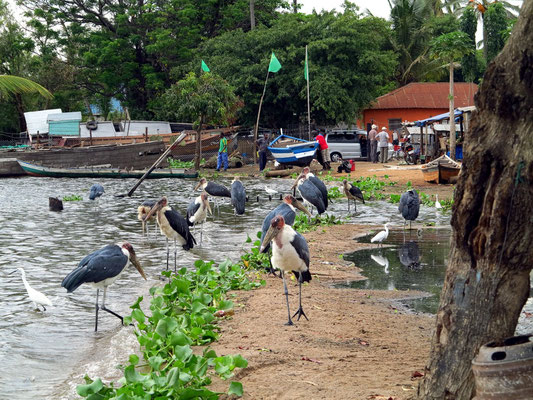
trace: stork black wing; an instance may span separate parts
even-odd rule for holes
[[[200,203],[195,200],[194,200],[188,205],[187,210],[187,222],[188,226],[193,226],[193,224],[190,220],[191,217],[197,212],[200,207]]]
[[[235,209],[237,215],[241,215],[245,213],[246,193],[244,187],[240,181],[233,181],[231,188],[231,201]]]
[[[109,245],[92,253],[81,260],[77,268],[67,275],[63,280],[61,286],[66,288],[68,292],[72,292],[78,288],[82,283],[97,283],[109,278],[116,276],[122,271],[127,264],[128,258],[122,251],[118,245]]]
[[[213,182],[208,182],[207,187],[206,185],[205,191],[209,194],[213,196],[222,197],[227,197],[231,198],[231,193],[229,189],[224,186],[220,184],[217,184]]]
[[[325,208],[326,210],[328,207],[328,191],[326,186],[320,179],[315,176],[310,176],[309,179],[319,190],[321,192]]]
[[[364,205],[364,198],[362,192],[357,186],[351,185],[349,192],[355,197],[361,200],[363,203]]]
[[[300,259],[302,259],[307,267],[307,271],[292,271],[298,279],[300,272],[304,282],[311,281],[311,275],[309,271],[310,258],[310,254],[309,250],[308,245],[304,237],[297,232],[292,241],[290,242],[296,251]]]
[[[299,190],[303,198],[317,208],[318,213],[321,214],[325,212],[325,206],[322,195],[318,188],[309,180],[305,180],[299,187]]]
[[[184,250],[189,250],[193,248],[196,242],[190,231],[186,219],[177,211],[172,209],[166,211],[164,213],[172,229],[178,233],[187,243],[182,246]]]

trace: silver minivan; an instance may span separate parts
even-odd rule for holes
[[[354,130],[334,130],[327,133],[325,138],[329,148],[330,157],[333,162],[337,162],[341,159],[354,159],[367,158],[367,131],[360,129]]]

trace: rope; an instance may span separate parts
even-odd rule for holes
[[[523,178],[521,175],[522,170],[525,166],[524,161],[520,161],[518,165],[514,184],[511,196],[510,205],[508,212],[502,247],[498,263],[498,269],[500,268],[507,239],[510,219],[510,215],[512,210],[514,196],[517,188],[518,184],[524,182]]]

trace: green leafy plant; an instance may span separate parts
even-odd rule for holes
[[[68,195],[70,196],[65,196],[61,199],[64,201],[82,201],[83,199],[84,198],[80,195]]]
[[[191,168],[194,166],[194,162],[192,161],[183,161],[174,159],[169,157],[167,160],[170,168]]]
[[[316,230],[319,226],[326,226],[344,224],[346,221],[346,219],[342,219],[334,216],[335,215],[330,215],[316,216],[310,219],[304,214],[297,214],[293,227],[297,232],[301,233],[305,233]]]
[[[334,199],[339,198],[344,196],[344,192],[340,190],[340,188],[336,186],[334,186],[329,188],[328,189],[328,194],[327,192],[328,198],[329,199]]]
[[[247,252],[241,256],[241,262],[244,267],[250,269],[267,269],[271,268],[270,258],[269,254],[265,253],[260,253],[260,247],[261,243],[260,239],[263,232],[258,231],[256,235],[258,240],[255,240],[249,252]],[[251,243],[252,239],[248,235],[246,243]]]

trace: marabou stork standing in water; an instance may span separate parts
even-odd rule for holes
[[[202,178],[195,187],[194,190],[200,189],[206,192],[214,198],[215,203],[215,207],[218,207],[216,197],[226,197],[231,198],[231,194],[230,190],[223,185],[215,183],[210,181],[208,182],[206,178]]]
[[[203,237],[203,225],[207,218],[208,213],[212,214],[208,198],[208,194],[205,192],[201,192],[203,193],[190,203],[187,208],[187,222],[188,226],[195,226],[201,224],[200,232],[201,234],[200,243],[202,243]]]
[[[354,200],[354,204],[355,212],[357,211],[356,206],[356,199],[360,200],[364,205],[365,203],[364,198],[361,190],[356,186],[352,184],[345,179],[344,178],[343,183],[344,192],[347,198],[348,202],[348,213],[350,210],[350,200]]]
[[[90,200],[94,200],[99,197],[103,195],[104,191],[104,189],[102,185],[100,184],[93,184],[90,189],[89,198]]]
[[[14,272],[20,271],[22,278],[23,283],[27,292],[29,298],[33,303],[36,309],[40,311],[39,306],[40,304],[43,308],[43,311],[47,311],[45,306],[52,306],[52,302],[48,298],[47,296],[40,292],[32,288],[29,284],[26,279],[26,274],[23,268],[20,267],[10,273],[11,274],[16,273]]]
[[[300,175],[297,179],[295,183],[292,188],[297,187],[303,199],[310,204],[316,207],[318,214],[324,213],[326,209],[322,192],[308,179],[305,178],[305,175]]]
[[[174,268],[176,272],[177,260],[177,252],[176,243],[179,243],[183,249],[187,251],[193,248],[196,243],[195,239],[191,233],[186,219],[178,212],[169,206],[167,198],[165,196],[155,204],[145,218],[145,221],[157,212],[157,222],[160,228],[161,233],[166,236],[167,250],[167,269],[168,271],[169,259],[169,238],[174,240],[174,247],[175,263]]]
[[[293,325],[290,312],[288,297],[288,291],[285,278],[285,272],[292,271],[298,279],[299,285],[299,309],[292,317],[298,315],[297,321],[302,315],[308,320],[303,310],[301,302],[301,290],[302,282],[307,282],[311,281],[311,275],[309,271],[310,254],[308,246],[304,237],[298,233],[290,226],[286,224],[284,218],[280,215],[273,218],[262,245],[259,252],[265,252],[266,245],[272,241],[272,256],[271,260],[273,267],[281,271],[286,299],[288,315],[288,321],[286,325]]]
[[[138,214],[138,220],[141,221],[143,234],[148,233],[147,224],[147,222],[152,221],[155,219],[152,215],[149,220],[145,220],[145,217],[149,212],[154,205],[155,205],[156,201],[152,200],[146,200],[137,208]]]
[[[95,307],[96,311],[95,322],[95,331],[97,331],[98,323],[98,312],[99,308],[116,316],[123,321],[122,317],[116,313],[106,308],[105,304],[107,287],[117,280],[124,271],[130,261],[146,281],[147,278],[137,258],[133,247],[128,243],[122,243],[124,244],[108,245],[90,254],[81,260],[77,268],[67,275],[62,281],[61,286],[66,288],[69,293],[75,291],[78,287],[84,283],[88,283],[97,288],[97,293]],[[104,289],[102,305],[103,306],[99,307],[98,298],[100,289]]]
[[[401,195],[399,207],[399,211],[402,215],[405,220],[404,223],[404,230],[406,221],[409,220],[410,224],[409,228],[411,231],[411,222],[415,220],[418,216],[420,207],[420,202],[418,194],[413,188]]]
[[[311,181],[319,190],[321,192],[326,211],[327,210],[328,206],[328,191],[326,185],[318,178],[311,172],[309,167],[304,167],[301,174],[302,175],[307,179]]]
[[[235,215],[240,215],[244,214],[245,210],[246,197],[246,193],[245,189],[243,185],[240,181],[238,177],[234,177],[231,187],[231,202],[235,210]]]

